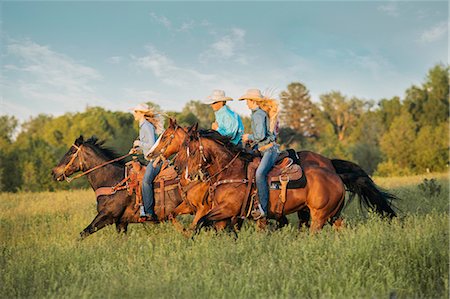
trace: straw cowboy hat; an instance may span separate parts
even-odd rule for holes
[[[264,97],[259,89],[248,89],[246,93],[238,99],[239,101],[244,100],[263,101],[268,100],[268,98]]]
[[[227,101],[232,101],[233,99],[225,96],[225,92],[222,90],[213,90],[212,94],[205,100],[202,102],[205,104],[212,104],[216,102]]]
[[[145,103],[141,103],[137,105],[134,107],[128,109],[132,111],[147,112],[154,112],[154,109],[149,106],[149,105]]]

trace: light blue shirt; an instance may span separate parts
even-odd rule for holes
[[[217,131],[224,136],[230,137],[231,142],[236,145],[240,142],[242,137],[244,133],[244,127],[241,119],[239,115],[231,110],[228,106],[224,105],[221,109],[215,111],[215,116],[218,127]]]
[[[252,141],[253,144],[257,145],[258,148],[268,144],[275,141],[275,135],[270,131],[270,127],[269,118],[266,112],[259,108],[255,108],[257,109],[252,110],[251,121],[251,125],[253,134],[248,135],[248,139]]]
[[[146,120],[142,120],[139,124],[140,129],[139,130],[139,140],[140,140],[138,148],[143,152],[145,158],[156,141],[155,127],[150,122]]]

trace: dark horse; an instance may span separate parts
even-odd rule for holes
[[[97,208],[98,214],[93,220],[80,234],[82,238],[84,238],[106,226],[106,225],[115,224],[118,232],[126,232],[129,223],[135,223],[139,222],[139,208],[135,204],[135,194],[129,195],[125,188],[109,195],[101,195],[97,196]],[[74,143],[63,157],[58,165],[51,171],[55,180],[62,181],[78,171],[88,171],[109,161],[117,159],[117,154],[106,148],[94,137],[84,141],[81,135]],[[104,166],[86,174],[87,179],[94,191],[104,187],[111,187],[115,186],[125,178],[125,164],[122,160]],[[179,201],[175,206],[180,203]]]

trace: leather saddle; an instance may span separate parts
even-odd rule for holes
[[[130,194],[135,193],[142,198],[142,183],[146,170],[146,166],[142,165],[138,160],[132,160],[126,164],[127,168],[127,174],[125,174],[129,177],[128,184],[128,193]],[[163,165],[161,170],[154,180],[153,186],[155,193],[161,192],[161,184],[164,184],[164,191],[176,188],[178,185],[179,179],[175,170],[173,166]]]
[[[280,182],[281,180],[285,181],[287,180],[291,181],[295,181],[300,180],[303,176],[303,171],[300,165],[294,163],[293,159],[289,157],[281,157],[281,159],[278,159],[276,163],[273,167],[268,174],[268,183],[275,182]],[[248,168],[248,175],[250,171],[255,171],[259,165],[261,160],[260,158],[254,158],[252,162],[249,163]]]
[[[169,166],[168,164],[163,164],[160,172],[153,181],[155,204],[154,209],[160,220],[165,219],[168,214],[182,201],[181,195],[179,189],[179,178],[173,166]],[[136,194],[136,198],[135,207],[142,205],[142,183],[146,170],[146,166],[143,165],[136,159],[126,163],[126,175],[128,178],[127,185],[128,195]]]

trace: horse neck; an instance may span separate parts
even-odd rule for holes
[[[124,178],[124,166],[120,166],[113,163],[114,164],[109,164],[102,167],[87,174],[86,176],[89,183],[94,190],[98,189],[100,187],[111,187],[115,185],[119,182]],[[110,160],[106,158],[96,154],[94,158],[84,161],[84,165],[85,171],[109,161]]]
[[[210,175],[213,175],[221,171],[223,171],[217,176],[217,180],[224,178],[245,178],[245,164],[240,158],[236,158],[232,163],[231,161],[236,155],[224,147],[211,140],[207,140],[203,145],[212,159],[211,167],[210,165],[209,170]],[[229,167],[225,170],[223,170],[227,165]],[[230,163],[232,164],[228,165]]]

